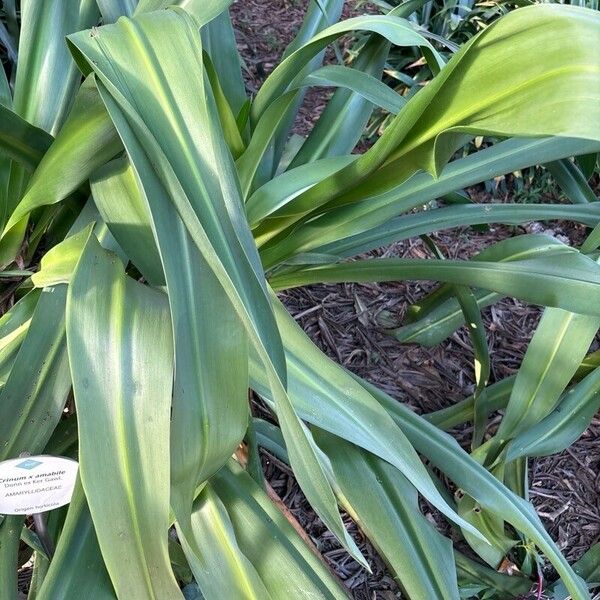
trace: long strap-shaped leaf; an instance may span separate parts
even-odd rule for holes
[[[292,398],[300,393],[314,402],[313,417],[318,420],[321,414],[320,399],[327,396],[335,405],[335,411],[328,407],[326,416],[337,423],[333,433],[379,456],[396,467],[421,494],[451,519],[461,521],[440,494],[419,458],[399,428],[397,428],[387,414],[333,361],[324,356],[294,321],[278,300],[275,306],[278,323],[284,339],[289,372],[294,375],[290,381],[289,392]],[[265,397],[269,397],[268,383],[256,360],[251,361],[251,376],[252,386]],[[353,400],[351,409],[347,402],[349,398]]]
[[[313,185],[323,178],[337,171],[357,158],[357,156],[341,156],[314,161],[310,164],[297,167],[278,176],[266,183],[250,196],[246,204],[247,217],[253,230],[272,214],[286,205],[304,190]]]
[[[506,454],[506,462],[525,456],[544,456],[557,453],[567,448],[577,440],[588,427],[591,421],[600,408],[600,369],[596,368],[580,382],[569,390],[553,412],[533,426],[519,434],[508,444]]]
[[[86,246],[69,285],[66,324],[70,364],[79,425],[80,453],[80,474],[104,559],[118,596],[132,598],[177,598],[181,596],[170,566],[167,545],[169,521],[169,428],[172,381],[171,331],[163,295],[128,278],[116,255],[104,250],[92,235]]]
[[[192,21],[183,12],[163,11],[128,21],[122,18],[117,25],[104,27],[91,35],[87,32],[70,37],[81,53],[78,57],[86,69],[93,67],[102,82],[100,89],[110,114],[126,142],[138,140],[144,152],[130,154],[133,164],[149,160],[182,219],[188,232],[225,291],[266,367],[277,404],[277,410],[300,484],[325,523],[360,561],[364,559],[343,526],[329,482],[313,441],[293,410],[285,390],[285,362],[279,336],[274,321],[258,255],[245,219],[231,159],[218,128],[214,102],[198,70],[202,57],[198,34]],[[143,78],[133,77],[131,69],[132,57],[138,56],[139,66],[148,70]],[[170,72],[180,73],[183,59],[190,63],[186,79],[166,76]],[[110,45],[110,57],[105,53]]]
[[[204,50],[208,53],[218,75],[226,100],[234,114],[237,115],[248,100],[246,94],[239,55],[234,31],[229,13],[227,10],[201,28],[202,41]]]
[[[195,502],[192,517],[192,526],[196,542],[204,551],[199,555],[190,549],[183,535],[181,540],[196,580],[206,600],[225,598],[241,598],[249,600],[271,600],[270,596],[254,567],[238,546],[232,524],[225,508],[211,486],[207,484],[201,492]]]
[[[104,24],[115,22],[120,16],[131,16],[136,8],[137,0],[96,0],[101,13]]]
[[[81,483],[78,480],[73,494],[65,522],[60,535],[55,554],[35,600],[53,600],[57,598],[80,598],[89,596],[99,600],[116,600],[116,596],[104,564]]]
[[[403,279],[431,279],[490,290],[547,306],[552,306],[579,313],[600,316],[600,309],[596,303],[600,298],[600,266],[589,258],[575,250],[565,246],[565,252],[547,257],[503,263],[446,260],[396,259],[373,259],[306,269],[287,274],[272,276],[271,281],[274,288],[278,289],[324,282],[336,282],[391,281]]]
[[[156,281],[163,278],[161,260],[156,251],[150,224],[152,215],[167,280],[172,321],[177,324],[174,335],[176,369],[171,428],[171,477],[173,484],[172,502],[183,524],[183,514],[191,503],[197,482],[203,481],[221,467],[239,443],[245,431],[248,411],[247,398],[247,349],[244,330],[223,290],[189,236],[152,170],[138,158],[136,162],[139,186],[133,168],[121,160],[108,165],[103,174],[91,184],[96,202],[108,218],[109,227],[137,264]],[[132,147],[133,140],[127,144],[129,152],[141,157],[143,153]]]
[[[597,96],[600,92],[594,82],[599,70],[596,53],[592,49],[600,43],[600,16],[597,12],[556,5],[539,5],[511,12],[465,44],[434,80],[412,98],[373,147],[356,161],[300,195],[296,201],[309,209],[305,219],[311,219],[326,210],[363,200],[369,193],[369,187],[393,180],[400,184],[421,168],[438,175],[455,150],[476,134],[487,134],[507,137],[560,135],[600,141],[600,101],[590,102],[590,94]],[[555,51],[539,54],[534,50],[544,46],[547,40],[552,40]],[[559,36],[570,51],[564,54],[554,44]],[[540,63],[545,67],[540,75]]]
[[[122,19],[118,24],[103,27],[93,32],[81,32],[69,37],[81,67],[87,72],[93,69],[114,101],[113,116],[117,105],[133,132],[153,161],[153,165],[164,185],[177,186],[181,193],[173,200],[187,228],[202,228],[210,241],[213,251],[224,266],[256,323],[262,323],[261,331],[273,334],[272,317],[261,267],[250,233],[243,218],[243,209],[230,155],[223,142],[213,98],[202,71],[202,48],[192,19],[183,12],[167,10],[138,17],[134,20]],[[280,342],[271,337],[268,341],[271,357],[284,379],[283,361]],[[129,68],[133,59],[144,72],[144,78],[133,77]],[[187,66],[187,77],[175,76],[181,72],[183,60]]]
[[[39,290],[35,290],[27,294],[13,305],[0,319],[0,386],[3,386],[12,369],[13,364],[22,342],[27,334],[40,294]]]
[[[373,110],[373,105],[363,97],[350,89],[338,88],[333,95],[296,155],[291,162],[290,169],[305,164],[311,164],[318,159],[351,153],[358,142]],[[385,39],[376,34],[372,34],[352,62],[352,75],[360,73],[379,82],[391,44]],[[405,99],[396,93],[397,98],[404,104]],[[318,75],[314,71],[311,76]]]
[[[502,443],[526,431],[545,417],[553,410],[560,396],[572,378],[587,352],[600,324],[600,317],[573,313],[555,308],[547,308],[528,347],[515,381],[506,411],[496,435],[497,439]]]
[[[436,179],[427,173],[419,173],[406,181],[392,170],[357,187],[357,193],[351,204],[335,208],[309,222],[305,223],[274,247],[260,251],[267,268],[296,252],[315,250],[336,254],[340,245],[339,252],[353,254],[353,247],[346,248],[345,239],[384,224],[401,212],[405,212],[458,189],[473,185],[487,179],[529,166],[537,162],[544,162],[576,154],[583,149],[600,148],[599,142],[589,142],[568,138],[557,137],[538,139],[513,139],[504,141],[462,159],[451,162]],[[282,219],[266,223],[271,238],[277,233],[283,231],[289,217],[286,212],[295,215],[293,222],[297,221],[311,206],[304,201],[309,200],[303,192],[288,196],[293,200],[281,211]]]
[[[243,155],[237,160],[236,165],[240,178],[245,199],[250,191],[261,162],[273,139],[281,129],[281,123],[286,124],[289,114],[290,106],[296,102],[297,96],[296,91],[305,87],[314,86],[332,86],[348,88],[367,100],[396,114],[406,102],[402,97],[380,81],[365,73],[341,66],[329,66],[318,69],[289,87],[289,91],[278,98],[267,108],[254,129],[250,144]]]
[[[144,12],[148,12],[157,11],[172,6],[178,6],[183,8],[195,18],[199,27],[210,22],[224,11],[231,5],[233,0],[140,0],[133,14],[138,15]]]
[[[516,529],[526,533],[529,537],[546,555],[561,575],[574,600],[587,600],[589,596],[586,585],[572,570],[545,530],[539,518],[530,504],[512,492],[483,467],[460,448],[456,441],[436,427],[426,422],[412,411],[374,386],[359,378],[355,377],[388,411],[405,433],[417,450],[429,459],[433,465],[439,468],[453,480],[456,484],[479,502],[482,506],[511,523]],[[301,400],[295,405],[300,409]]]
[[[111,179],[130,189],[130,195],[142,194],[147,214],[137,216],[136,222],[150,218],[154,228],[168,289],[175,348],[175,382],[171,426],[171,458],[172,504],[183,528],[198,483],[203,482],[224,464],[241,440],[246,429],[248,410],[247,398],[248,376],[247,344],[244,329],[219,282],[191,238],[159,180],[145,159],[143,150],[136,145],[135,138],[124,133],[125,144],[134,162],[137,181],[131,181],[132,172],[115,173]],[[119,131],[126,131],[123,124],[119,124]]]
[[[65,44],[64,37],[68,34],[93,25],[98,20],[99,12],[95,0],[76,0],[70,3],[64,0],[48,3],[41,3],[34,0],[24,0],[21,4],[21,33],[19,39],[19,59],[14,92],[14,110],[29,122],[53,135],[58,131],[70,109],[72,101],[79,84],[79,74]]]
[[[389,413],[415,448],[483,506],[509,522],[517,529],[525,533],[542,549],[565,580],[575,600],[584,600],[589,597],[584,584],[573,572],[545,530],[531,505],[513,493],[471,457],[448,435],[400,403],[358,377],[349,375],[354,379]],[[339,415],[340,393],[336,386],[323,386],[315,387],[311,364],[306,364],[303,355],[291,357],[299,369],[289,369],[291,399],[298,413],[310,423],[342,437]],[[362,414],[364,400],[355,398],[355,394],[344,394],[344,404],[347,411]],[[252,379],[260,380],[264,375],[257,371],[255,363],[251,368]],[[363,445],[359,439],[351,439],[356,445]],[[330,368],[336,368],[341,371],[342,367],[333,364]],[[322,361],[329,360],[322,355]]]
[[[32,177],[27,191],[12,214],[3,234],[4,235],[31,211],[42,206],[57,203],[76,190],[90,175],[94,171],[116,155],[122,148],[121,144],[97,91],[93,77],[89,77],[80,87],[73,106],[66,121],[49,150],[45,153]]]
[[[53,141],[52,136],[40,128],[33,126],[9,108],[0,103],[0,147],[5,154],[30,170],[35,168]]]
[[[0,421],[0,460],[17,457],[22,452],[36,453],[42,451],[61,415],[70,387],[70,380],[64,329],[64,316],[66,292],[65,287],[47,290],[41,293],[25,338],[22,343],[16,358],[15,364],[0,395],[3,417]]]
[[[346,591],[324,563],[300,537],[287,519],[257,483],[235,461],[231,462],[215,475],[208,484],[216,493],[227,510],[239,548],[253,565],[272,598],[300,598],[307,597],[322,600],[347,599]]]
[[[345,0],[314,0],[309,2],[301,25],[293,40],[286,48],[281,59],[284,59],[301,47],[317,34],[333,24],[338,22],[342,14]],[[304,92],[301,90],[295,94],[296,100],[289,108],[284,122],[277,134],[270,150],[264,158],[261,167],[261,174],[265,172],[266,178],[272,176],[281,165],[283,156],[297,115],[304,97]],[[322,64],[326,52],[322,50],[298,66],[298,71],[293,74],[294,77],[309,73]],[[248,111],[248,118],[251,113],[251,104]]]
[[[598,197],[595,191],[589,185],[586,178],[575,163],[568,159],[564,159],[544,165],[546,167],[570,201],[576,204],[584,204],[598,201]]]
[[[357,447],[321,430],[316,435],[317,441],[330,460],[338,485],[341,504],[357,522],[390,566],[409,598],[416,600],[457,600],[459,596],[454,566],[451,541],[443,536],[425,519],[418,508],[418,496],[415,488],[388,463]]]
[[[421,47],[427,54],[433,65],[441,66],[443,62],[429,42],[414,29],[410,25],[405,19],[393,16],[363,16],[346,20],[327,28],[319,33],[284,59],[267,79],[261,88],[252,106],[252,118],[255,123],[272,102],[288,89],[297,77],[303,78],[302,68],[306,62],[321,51],[330,43],[345,34],[352,31],[366,31],[379,34],[394,44],[402,46],[414,46]]]
[[[335,92],[298,152],[291,162],[290,167],[311,163],[317,159],[329,156],[349,154],[359,141],[372,112],[372,105],[353,91],[341,88]],[[352,62],[352,69],[380,79],[391,45],[389,41],[377,34],[371,34],[366,42],[361,46]],[[408,18],[415,9],[424,4],[424,0],[412,0],[395,7],[389,14],[396,17]]]
[[[421,235],[440,231],[450,228],[482,224],[498,223],[516,225],[534,221],[564,220],[578,222],[594,228],[600,221],[600,203],[580,205],[544,204],[495,203],[457,205],[405,215],[392,220],[381,226],[363,233],[315,250],[316,252],[338,256],[349,257],[389,244]]]
[[[136,266],[151,285],[156,286],[165,285],[165,279],[158,250],[157,250],[149,219],[147,205],[137,183],[134,171],[126,159],[116,159],[95,172],[90,182],[94,202],[111,232],[128,257]]]
[[[600,541],[592,546],[574,566],[574,570],[590,584],[597,587],[600,582]],[[553,600],[568,600],[569,594],[562,578],[553,587]]]
[[[7,598],[15,598],[18,593],[17,584],[17,572],[20,565],[18,563],[18,553],[20,545],[20,533],[23,525],[24,517],[19,515],[5,516],[0,523],[0,596]]]
[[[407,317],[408,324],[390,332],[401,341],[412,341],[430,346],[438,344],[464,323],[464,320],[460,306],[456,299],[452,297],[451,285],[444,284],[420,300],[410,308]],[[564,246],[554,238],[548,236],[527,234],[502,240],[484,249],[473,257],[473,261],[492,261],[501,262],[532,259],[564,252]],[[481,309],[501,299],[502,294],[475,289],[474,294]]]
[[[69,111],[80,81],[76,66],[69,53],[64,40],[66,35],[85,27],[90,27],[97,21],[99,14],[95,0],[60,0],[49,3],[25,0],[21,3],[21,34],[19,40],[19,59],[14,89],[13,110],[29,123],[46,131],[51,135],[56,135]],[[11,167],[6,209],[1,222],[3,226],[25,191],[28,180],[28,173],[21,165],[13,163]],[[18,253],[25,233],[27,218],[14,222],[9,235],[5,235],[0,241],[0,264],[9,264]]]

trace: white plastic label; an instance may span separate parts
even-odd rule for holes
[[[72,496],[79,464],[71,459],[61,457],[41,455],[20,458],[0,462],[0,514],[9,515],[27,515],[44,512],[60,507],[69,503]]]

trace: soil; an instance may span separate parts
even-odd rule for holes
[[[319,285],[285,292],[281,297],[288,309],[320,348],[332,358],[420,413],[429,412],[451,405],[472,393],[474,388],[473,357],[467,331],[462,328],[440,345],[430,348],[400,343],[382,331],[379,318],[382,314],[400,323],[408,306],[432,288],[430,284],[400,282],[387,284],[359,284]],[[567,450],[557,455],[530,461],[531,499],[550,534],[570,562],[574,562],[600,538],[600,413],[581,438]],[[372,567],[372,575],[347,556],[311,509],[288,468],[264,452],[263,463],[270,484],[303,527],[354,598],[386,600],[403,597],[380,557],[349,518],[344,520]],[[299,27],[307,4],[306,0],[240,0],[231,7],[238,41],[247,66],[245,75],[249,90],[255,90],[274,66]],[[541,315],[541,310],[513,299],[505,299],[483,312],[492,360],[492,383],[516,373]],[[533,223],[524,228],[495,226],[482,233],[469,228],[434,235],[434,240],[448,258],[468,258],[494,242],[520,233],[544,231],[566,242],[578,243],[586,231],[580,226],[562,222],[549,224]],[[330,91],[321,90],[308,93],[295,125],[295,133],[306,134],[320,114]],[[424,258],[430,255],[419,238],[380,249],[371,255]],[[349,0],[344,11],[346,17],[373,9],[367,5]],[[467,447],[472,430],[466,426],[453,432],[460,443]],[[489,200],[489,195],[480,188],[468,191],[478,201]],[[544,573],[550,582],[556,575],[548,566]]]

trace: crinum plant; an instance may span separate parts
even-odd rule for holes
[[[587,585],[562,556],[527,499],[527,457],[558,451],[577,437],[598,407],[598,356],[585,356],[600,320],[600,273],[596,228],[578,250],[545,235],[523,235],[500,241],[469,261],[351,258],[387,243],[463,225],[566,218],[595,228],[600,219],[598,205],[431,205],[431,201],[471,184],[527,166],[600,150],[600,18],[596,12],[564,6],[537,6],[515,11],[467,42],[448,63],[406,19],[423,2],[410,0],[392,15],[359,17],[339,22],[343,1],[311,3],[299,33],[254,97],[246,97],[227,1],[99,0],[22,1],[19,16],[12,2],[4,2],[7,77],[1,72],[0,168],[3,233],[0,245],[5,293],[17,299],[1,320],[0,459],[14,458],[24,452],[77,456],[80,479],[69,507],[49,513],[48,529],[56,548],[51,557],[20,516],[6,516],[0,525],[0,598],[16,595],[18,566],[29,557],[19,538],[36,552],[29,598],[176,598],[195,593],[205,598],[344,598],[346,591],[266,495],[256,447],[262,446],[288,463],[312,507],[353,558],[369,567],[341,520],[338,505],[360,524],[409,598],[518,597],[532,586],[529,577],[496,572],[505,556],[533,575],[540,551],[560,574],[556,595],[588,598]],[[476,392],[462,403],[423,418],[323,355],[290,316],[275,293],[298,285],[339,281],[392,281],[427,278],[444,284],[421,304],[398,338],[434,343],[467,321],[475,352]],[[547,307],[517,376],[488,386],[489,358],[479,309],[506,295]],[[391,46],[417,47],[436,76],[408,102],[378,80]],[[289,136],[304,90],[311,85],[337,88],[308,137]],[[340,37],[358,31],[369,34],[353,67],[321,66],[324,48]],[[419,494],[445,516],[483,561],[461,555],[420,513]],[[352,154],[374,105],[397,115],[376,144],[362,155]],[[466,420],[475,423],[471,456],[443,430]],[[451,160],[457,149],[478,134],[503,140],[469,157]],[[249,418],[249,388],[272,414],[271,422]],[[504,407],[500,429],[485,436],[488,414]],[[422,459],[446,475],[459,491],[452,497]],[[248,461],[231,457],[245,438]],[[593,577],[593,556],[577,572]]]

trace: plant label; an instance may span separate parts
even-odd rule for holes
[[[69,503],[72,496],[78,469],[78,463],[70,458],[42,455],[40,456],[31,456],[0,462],[0,514],[9,515],[27,515],[44,512],[60,507]]]

